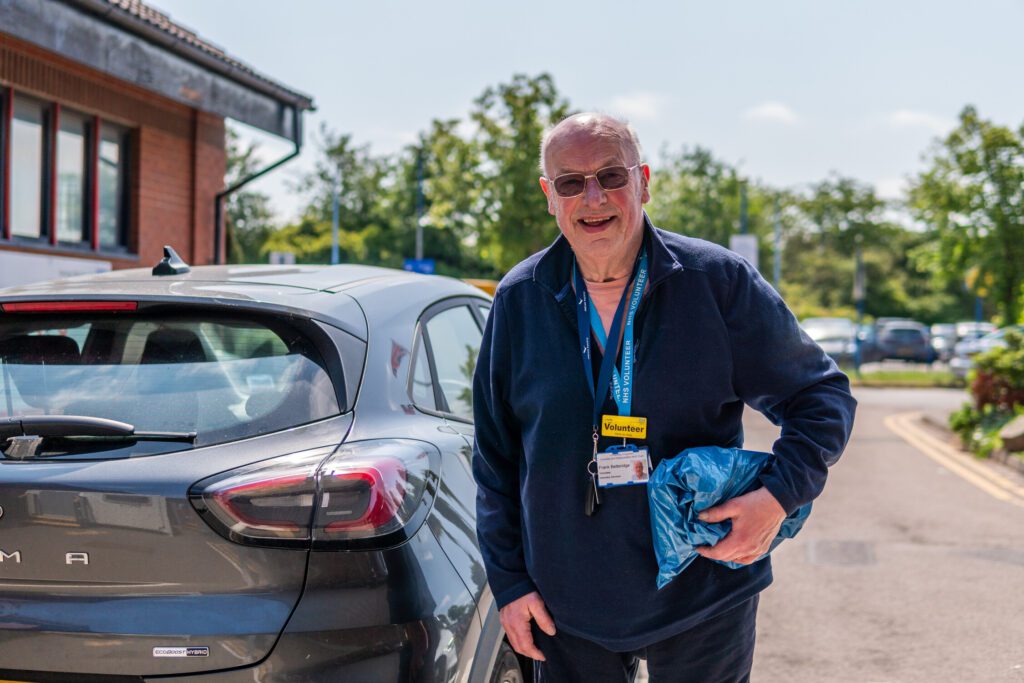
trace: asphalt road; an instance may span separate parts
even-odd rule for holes
[[[926,427],[912,412],[948,413],[966,399],[962,391],[861,389],[855,393],[860,403],[853,438],[843,458],[832,470],[827,486],[799,537],[782,544],[774,553],[775,583],[762,595],[753,681],[801,682],[1024,681],[1024,479],[999,466],[979,463],[945,445],[941,434]],[[755,413],[746,419],[747,448],[769,449],[777,430]]]

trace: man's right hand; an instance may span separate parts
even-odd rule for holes
[[[545,657],[536,646],[531,631],[530,620],[536,620],[538,627],[545,633],[551,636],[555,635],[556,631],[554,623],[547,610],[539,593],[534,591],[517,599],[503,607],[499,613],[501,623],[514,650],[518,653],[536,660],[545,661]]]

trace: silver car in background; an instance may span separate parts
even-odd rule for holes
[[[801,326],[805,333],[821,347],[823,351],[839,364],[844,365],[852,363],[856,352],[858,327],[851,319],[839,317],[816,317],[803,320]]]
[[[1024,332],[1024,325],[1014,325],[998,329],[982,337],[967,339],[958,343],[955,348],[954,356],[950,361],[950,369],[954,375],[960,378],[965,378],[974,365],[974,357],[991,349],[1006,346],[1005,336],[1008,330],[1015,330],[1019,332]]]

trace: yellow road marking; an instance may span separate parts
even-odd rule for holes
[[[983,464],[973,461],[970,456],[966,455],[929,433],[917,424],[921,416],[919,411],[888,416],[883,420],[886,427],[909,443],[922,453],[998,500],[1024,507],[1024,488]]]

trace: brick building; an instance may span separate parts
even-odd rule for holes
[[[172,244],[181,256],[193,264],[214,263],[224,255],[224,236],[216,224],[218,194],[225,189],[224,119],[231,118],[292,141],[299,152],[302,114],[314,107],[311,99],[263,76],[138,0],[0,0],[0,287],[80,273],[156,264],[164,244]]]

